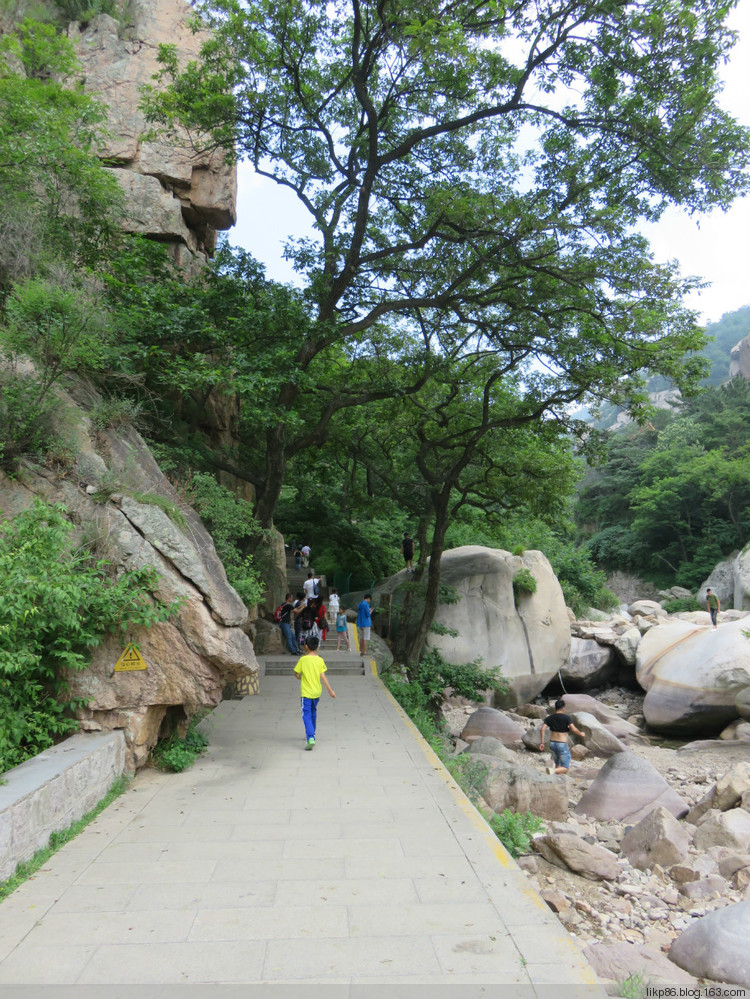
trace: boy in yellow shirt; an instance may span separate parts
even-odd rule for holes
[[[332,698],[337,697],[325,675],[327,667],[324,661],[317,651],[319,644],[319,638],[312,636],[307,639],[305,646],[306,652],[299,660],[294,669],[295,674],[300,678],[301,708],[306,738],[306,750],[314,749],[317,715],[317,705],[324,685]]]

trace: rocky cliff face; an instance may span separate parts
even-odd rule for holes
[[[125,230],[169,243],[179,264],[189,270],[214,251],[218,230],[228,229],[236,222],[236,168],[219,152],[198,154],[185,131],[162,137],[150,137],[150,128],[139,108],[141,86],[153,83],[152,77],[158,70],[157,53],[160,43],[174,44],[185,62],[196,58],[204,36],[192,33],[187,24],[191,6],[183,0],[131,0],[120,20],[101,14],[84,23],[73,22],[67,32],[75,45],[82,68],[82,82],[86,91],[100,99],[108,109],[108,133],[104,138],[100,156],[111,166],[126,195]]]
[[[178,614],[167,622],[145,629],[134,629],[123,636],[111,635],[93,653],[89,668],[70,677],[71,696],[85,698],[88,706],[79,713],[83,730],[124,730],[130,768],[141,766],[158,737],[185,725],[200,708],[216,706],[227,683],[242,681],[250,691],[257,691],[258,668],[251,642],[244,631],[249,612],[229,583],[212,541],[194,510],[182,503],[139,434],[132,429],[96,431],[86,414],[97,397],[87,386],[77,382],[60,394],[66,423],[75,439],[77,462],[66,472],[29,464],[22,465],[13,479],[0,472],[0,512],[9,519],[33,503],[35,497],[66,504],[79,541],[84,541],[118,570],[154,566],[159,575],[159,595],[165,602],[182,601]],[[148,667],[145,671],[114,673],[114,666],[128,641],[136,642]]]
[[[745,379],[750,381],[750,333],[733,347],[730,356],[730,360],[729,375],[730,379],[739,375]]]

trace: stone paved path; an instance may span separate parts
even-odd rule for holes
[[[143,772],[125,794],[0,907],[0,984],[259,983],[311,983],[518,984],[526,995],[549,994],[548,984],[596,984],[595,976],[564,928],[530,889],[524,877],[375,677],[332,677],[338,699],[321,698],[316,750],[304,752],[297,682],[290,677],[263,677],[260,696],[222,704],[211,717],[210,752],[184,775]],[[604,995],[597,986],[585,994]]]

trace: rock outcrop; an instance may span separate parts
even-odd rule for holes
[[[0,509],[5,517],[12,517],[32,504],[35,497],[65,504],[79,541],[85,537],[99,558],[107,559],[116,570],[153,566],[158,572],[160,598],[168,603],[180,601],[179,611],[170,621],[108,637],[92,653],[90,667],[69,677],[71,696],[84,699],[88,705],[79,712],[85,730],[124,730],[130,768],[141,766],[157,738],[185,725],[199,709],[217,705],[228,682],[243,683],[247,689],[257,690],[258,669],[251,643],[245,631],[248,611],[229,583],[210,536],[193,510],[181,502],[140,436],[132,428],[95,432],[84,410],[69,393],[60,390],[61,403],[78,451],[75,467],[62,478],[44,467],[22,464],[13,479],[0,472]],[[113,673],[113,668],[127,641],[136,642],[148,667],[145,671]],[[90,406],[96,395],[78,383],[72,390]]]
[[[160,43],[174,44],[183,63],[196,58],[206,34],[193,32],[189,29],[190,5],[184,0],[133,0],[128,5],[126,22],[101,13],[84,23],[71,23],[68,33],[75,46],[81,64],[83,88],[107,107],[108,122],[100,153],[117,178],[125,194],[125,217],[121,226],[128,231],[169,243],[178,263],[188,271],[214,252],[217,230],[229,229],[236,222],[236,167],[219,151],[199,151],[183,129],[155,138],[139,106],[142,86],[153,85],[152,77],[158,70],[157,54]]]
[[[750,380],[750,333],[733,346],[730,354],[729,379],[739,376],[746,380]]]
[[[458,632],[457,637],[430,635],[429,642],[451,663],[465,663],[480,657],[487,666],[501,666],[503,674],[510,684],[509,695],[497,699],[500,706],[512,706],[536,697],[569,658],[571,641],[569,620],[562,591],[546,557],[540,552],[530,550],[517,557],[505,551],[476,546],[466,546],[444,552],[441,561],[441,576],[443,583],[454,588],[460,597],[456,603],[439,605],[435,623]],[[401,587],[413,580],[405,571],[378,584],[375,591],[375,605],[385,593],[390,595],[394,609],[403,601]],[[536,593],[520,595],[516,608],[512,579],[522,569],[529,570],[536,582]]]
[[[742,632],[748,627],[745,620],[724,622],[718,629],[694,626],[688,622],[672,620],[644,634],[638,648],[636,668],[637,680],[646,692],[643,711],[648,727],[654,730],[681,733],[717,734],[738,715],[736,704],[737,695],[750,684],[750,644]]]
[[[592,783],[582,796],[575,811],[599,819],[612,819],[632,823],[638,822],[656,807],[662,806],[678,819],[688,813],[689,806],[647,761],[629,752],[622,752],[614,755],[604,764]]]

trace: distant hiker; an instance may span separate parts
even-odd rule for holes
[[[564,713],[565,703],[563,699],[558,699],[555,703],[555,713],[546,717],[542,725],[540,750],[544,751],[545,733],[546,728],[550,730],[550,750],[554,763],[550,770],[557,774],[563,774],[568,772],[571,761],[570,748],[568,742],[568,732],[571,731],[580,737],[585,739],[585,734],[574,725],[570,716]]]
[[[311,637],[317,637],[315,621],[316,615],[316,610],[313,600],[307,598],[299,614],[300,631],[299,638],[299,644],[302,648]]]
[[[292,617],[294,606],[291,593],[287,593],[284,602],[281,606],[280,627],[288,648],[289,654],[298,655],[301,651],[298,645],[292,625]]]
[[[298,570],[303,567],[302,566],[303,557],[302,552],[298,545],[294,547],[293,555],[295,562],[295,569]]]
[[[401,551],[403,555],[405,564],[407,571],[413,571],[414,543],[408,532],[404,532],[403,539],[401,545]]]
[[[322,597],[317,597],[313,602],[316,615],[315,620],[315,624],[318,631],[321,642],[326,640],[328,630],[327,611]]]
[[[340,598],[337,589],[333,588],[331,591],[328,600],[328,617],[329,621],[333,626],[340,604]]]
[[[317,596],[316,590],[319,586],[319,581],[315,576],[313,571],[308,571],[307,578],[303,583],[303,587],[305,595],[308,599],[312,599]]]
[[[714,631],[717,628],[718,624],[717,625],[718,614],[720,610],[720,601],[716,594],[714,594],[710,587],[706,589],[706,601]]]
[[[336,614],[335,624],[337,639],[336,651],[340,650],[342,640],[345,641],[347,651],[351,651],[349,638],[346,612],[346,608],[340,607]]]
[[[357,621],[357,626],[359,638],[360,651],[363,657],[366,653],[367,644],[370,639],[371,625],[371,594],[367,593],[358,606]]]
[[[305,750],[313,750],[315,743],[318,702],[324,685],[331,697],[335,699],[336,695],[331,687],[325,674],[327,669],[325,662],[318,653],[319,642],[317,638],[313,636],[307,642],[305,653],[299,660],[294,669],[295,674],[300,678],[301,710],[306,739]]]
[[[303,567],[308,567],[309,563],[310,553],[311,555],[311,549],[309,545],[306,544],[302,546],[301,551],[303,562]]]

